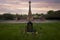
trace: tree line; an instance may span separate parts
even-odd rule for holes
[[[42,14],[44,13],[40,14],[36,13],[37,14],[32,14],[33,16],[33,18],[39,19],[41,16],[45,18],[45,19],[54,20],[60,20],[60,10],[55,11],[51,10],[50,10],[46,13],[48,14]],[[16,17],[20,19],[26,19],[27,17],[27,15],[23,15],[15,14],[7,13],[3,13],[5,14],[0,15],[0,20],[15,20]]]
[[[45,16],[46,19],[53,20],[60,20],[60,10],[56,11],[50,10],[50,12],[49,10]]]

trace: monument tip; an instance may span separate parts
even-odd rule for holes
[[[31,1],[28,2],[31,3]]]

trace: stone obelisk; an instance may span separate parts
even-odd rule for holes
[[[28,21],[32,21],[33,19],[31,9],[31,1],[29,1],[29,7],[28,18],[27,16]]]

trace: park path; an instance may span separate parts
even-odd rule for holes
[[[20,21],[12,20],[5,20],[3,21],[4,20],[0,21],[0,23],[27,23],[29,21],[25,20],[18,20]],[[39,20],[35,20],[31,22],[36,23],[51,23],[56,22],[60,22],[60,21],[54,20],[47,20],[43,21]]]

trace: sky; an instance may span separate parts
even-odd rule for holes
[[[29,3],[27,2],[31,1],[32,3],[31,4],[31,8],[32,6],[31,10],[33,14],[37,13],[41,14],[39,13],[43,13],[46,14],[48,12],[46,11],[52,10],[57,11],[55,10],[60,10],[60,0],[0,0],[0,14],[2,14],[6,12],[6,13],[10,12],[8,13],[17,14],[15,13],[20,14],[28,14],[29,7]]]

